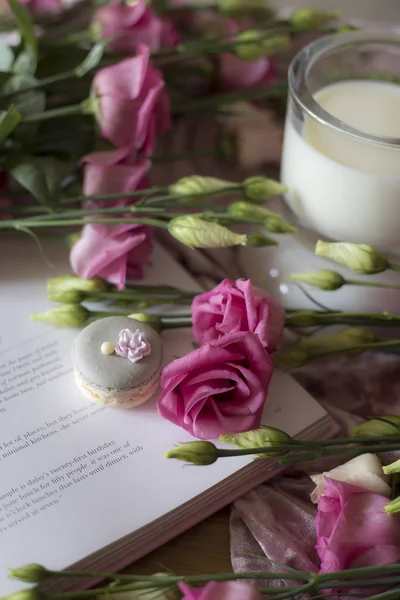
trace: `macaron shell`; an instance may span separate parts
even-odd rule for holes
[[[95,321],[84,329],[78,336],[72,350],[72,356],[75,369],[81,378],[89,385],[105,391],[126,391],[141,387],[149,383],[159,371],[162,359],[162,343],[159,335],[151,326],[126,317],[116,317],[103,318]],[[103,342],[110,341],[116,345],[118,341],[119,334],[122,329],[129,329],[134,332],[138,329],[144,333],[151,347],[151,353],[134,364],[127,358],[114,354],[106,355],[101,352],[101,346]]]

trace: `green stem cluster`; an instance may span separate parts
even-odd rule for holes
[[[39,565],[35,567],[42,569],[41,573],[46,579],[62,577],[69,577],[91,579],[100,579],[113,582],[112,587],[93,588],[80,591],[44,594],[40,596],[44,600],[83,600],[87,598],[96,598],[104,595],[134,591],[156,590],[168,590],[182,582],[192,586],[202,586],[211,581],[219,582],[240,580],[246,581],[278,579],[289,583],[289,585],[265,587],[259,591],[267,596],[272,600],[281,600],[298,597],[299,594],[307,592],[320,592],[324,590],[336,589],[338,593],[350,594],[352,589],[359,588],[366,588],[365,598],[369,600],[390,600],[398,597],[398,587],[397,595],[393,595],[394,587],[400,586],[400,564],[393,564],[377,567],[366,567],[321,574],[297,570],[289,568],[279,573],[269,572],[220,573],[182,576],[166,574],[162,576],[148,576],[108,573],[109,572],[49,571]],[[388,591],[377,594],[368,595],[368,589],[378,585],[391,587]],[[20,572],[30,567],[28,566],[15,570]],[[32,600],[36,597],[34,587],[32,593]]]

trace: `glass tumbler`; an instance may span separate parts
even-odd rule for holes
[[[312,232],[321,239],[369,244],[382,251],[399,254],[400,250],[400,36],[388,35],[368,32],[346,32],[323,37],[303,48],[292,61],[288,72],[289,90],[281,168],[281,180],[289,188],[285,200],[298,225]]]

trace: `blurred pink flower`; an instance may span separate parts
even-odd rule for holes
[[[183,357],[173,361],[164,368],[161,378],[162,391],[157,404],[159,414],[173,423],[181,427],[193,436],[202,439],[216,439],[220,434],[236,433],[258,428],[260,424],[264,405],[273,371],[273,367],[270,356],[264,349],[259,339],[254,333],[227,333],[218,339],[205,344]]]
[[[389,516],[385,513],[384,508],[388,501],[387,497],[382,495],[352,484],[324,477],[324,492],[318,500],[318,511],[316,519],[316,530],[317,536],[316,549],[321,560],[320,571],[322,573],[354,568],[385,565],[397,563],[400,559],[400,518],[396,515]]]
[[[118,36],[107,46],[111,51],[130,54],[135,52],[139,44],[146,44],[152,52],[177,44],[179,40],[179,34],[170,20],[158,18],[152,8],[147,5],[146,0],[138,0],[134,3],[123,3],[118,0],[114,0],[113,2],[97,10],[94,20],[94,29],[101,39],[106,39]]]
[[[246,582],[236,581],[218,582],[210,581],[202,588],[193,588],[182,582],[178,583],[178,587],[183,594],[182,600],[261,600],[261,595],[254,586]]]
[[[254,61],[247,61],[240,59],[233,53],[223,53],[219,55],[219,66],[220,84],[222,88],[229,89],[240,89],[263,84],[274,83],[277,77],[274,65],[270,58],[264,57]],[[227,25],[229,33],[235,34],[241,29],[235,21],[230,20]]]
[[[47,13],[57,13],[62,11],[63,7],[62,0],[18,0],[26,6],[33,15]],[[7,0],[0,0],[0,11],[10,12]]]
[[[88,279],[97,276],[105,279],[121,290],[125,288],[126,280],[143,277],[143,266],[150,264],[149,259],[152,249],[152,228],[138,224],[122,224],[113,225],[102,225],[88,224],[83,227],[80,238],[73,246],[70,253],[70,263],[75,274],[84,279]]]
[[[270,352],[274,351],[283,333],[285,314],[283,307],[267,292],[253,286],[250,280],[239,279],[234,282],[225,279],[213,289],[196,296],[192,303],[193,334],[198,344],[202,344],[216,339],[225,334],[250,331],[258,336],[264,347]]]
[[[131,192],[145,188],[150,187],[150,182],[146,175],[151,166],[150,160],[142,159],[135,163],[132,162],[132,157],[129,149],[125,148],[121,148],[114,151],[92,153],[83,157],[84,171],[83,191],[86,196],[121,193],[121,200],[125,192]],[[109,207],[115,205],[116,200],[104,201],[99,201],[91,200],[89,205],[94,208]],[[139,198],[129,197],[123,203],[127,205],[132,204]]]
[[[135,57],[126,59],[114,65],[99,70],[95,75],[92,86],[92,93],[95,98],[97,118],[102,136],[110,141],[117,147],[128,148],[149,155],[153,152],[156,141],[156,136],[166,131],[170,126],[169,99],[164,89],[164,83],[161,72],[152,66],[149,60],[150,50],[145,45],[139,44]]]

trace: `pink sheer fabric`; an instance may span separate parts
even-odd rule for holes
[[[295,469],[283,472],[271,483],[264,484],[238,500],[233,507],[231,517],[231,560],[235,572],[252,571],[282,572],[282,567],[273,565],[270,560],[298,569],[312,571],[320,567],[314,546],[316,539],[314,524],[316,509],[308,497],[314,486],[308,474],[329,470],[344,460],[337,459],[319,460],[297,465]],[[366,416],[386,414],[400,414],[400,357],[382,354],[368,353],[356,357],[342,356],[316,361],[296,374],[297,380],[325,407],[340,426],[342,435],[346,435],[348,427],[363,421]],[[269,586],[286,585],[282,580],[267,580],[256,584],[264,587]]]

